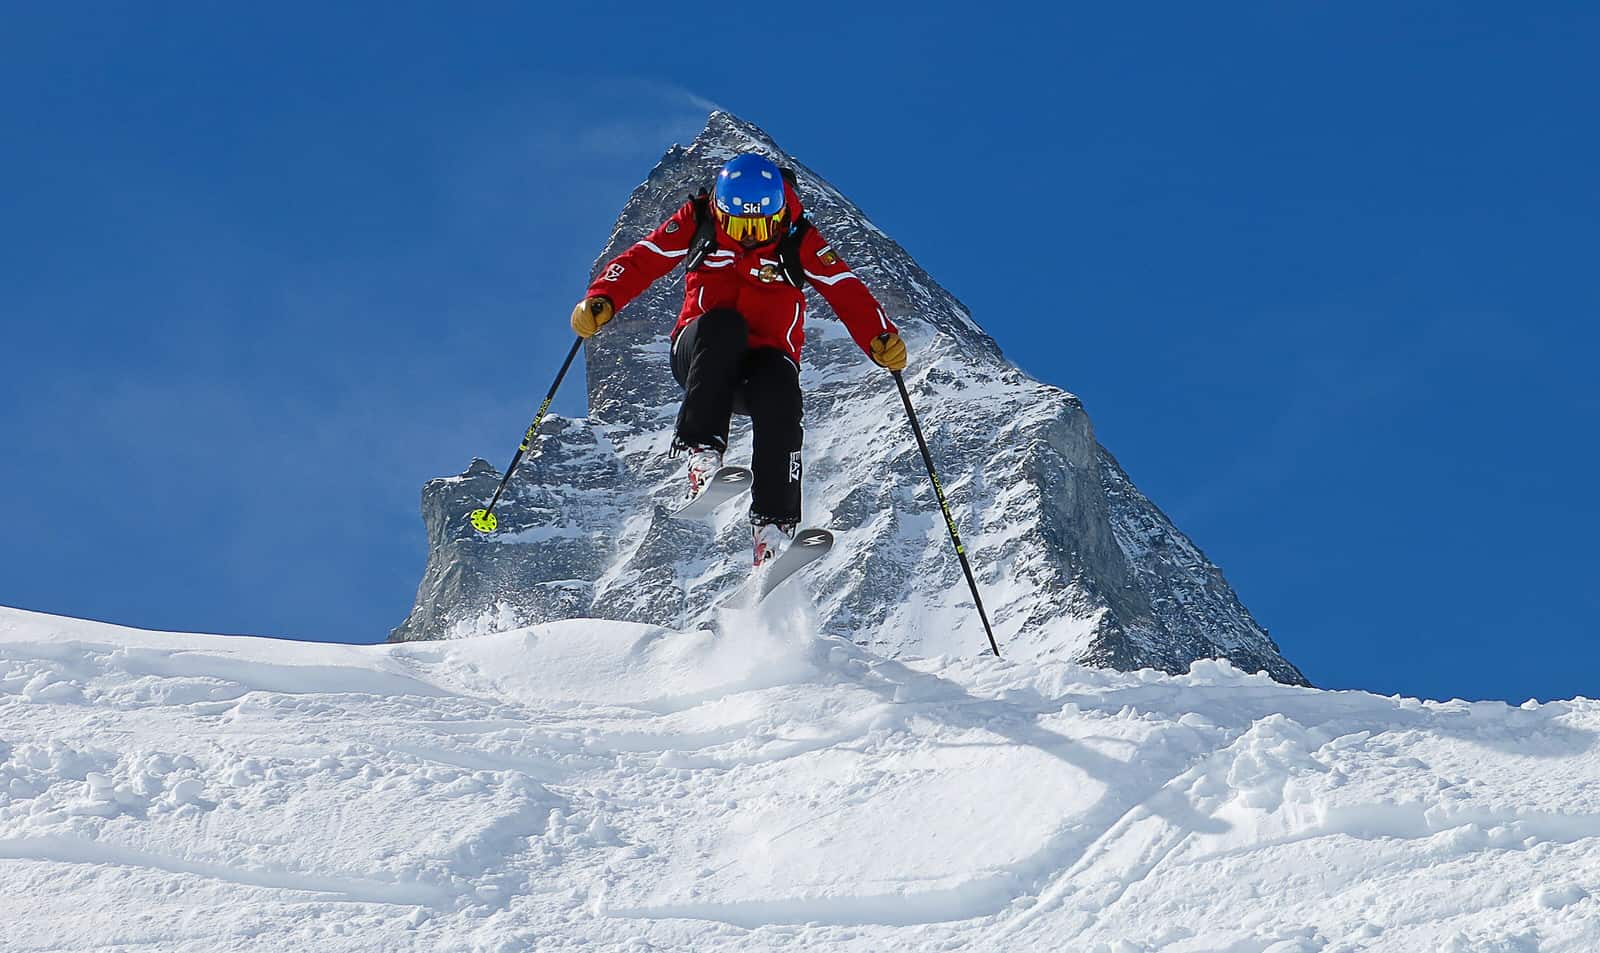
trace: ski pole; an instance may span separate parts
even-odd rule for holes
[[[530,447],[563,379],[583,345],[585,339],[579,336],[574,342],[546,396],[508,467],[487,507],[473,511],[468,517],[474,528],[483,533],[493,532],[497,527],[498,522],[493,510],[520,462]]]
[[[900,371],[891,371],[897,387],[940,506],[955,550],[972,592],[977,610],[994,654],[998,659],[1000,652],[983,604],[976,581],[939,479],[927,444]]]

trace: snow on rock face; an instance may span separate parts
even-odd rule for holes
[[[478,638],[358,647],[148,632],[0,609],[0,950],[284,951],[743,950],[880,951],[1435,951],[1570,953],[1600,949],[1600,702],[1439,703],[1289,687],[1206,660],[1185,676],[1107,671],[1058,660],[888,659],[839,638],[811,638],[812,612],[790,598],[771,629],[738,612],[693,633],[621,621],[569,620]],[[69,690],[29,691],[41,679]]]
[[[878,296],[912,347],[907,379],[1003,646],[1018,657],[1054,655],[1129,670],[1147,666],[1182,673],[1194,659],[1220,657],[1292,684],[1305,679],[1243,608],[1216,567],[1141,494],[1097,440],[1078,399],[1014,368],[960,304],[841,194],[752,125],[718,111],[692,145],[672,148],[628,200],[596,267],[654,228],[730,156],[755,149],[796,168],[808,216]],[[728,505],[713,528],[675,522],[666,515],[681,487],[680,462],[666,459],[680,391],[669,371],[667,338],[682,300],[681,270],[625,309],[586,349],[589,417],[546,423],[536,455],[524,463],[500,508],[501,534],[484,539],[469,528],[465,516],[490,496],[500,474],[480,459],[459,476],[429,482],[422,496],[431,554],[412,614],[392,635],[398,641],[435,638],[589,615],[682,628],[700,624],[747,573],[749,541],[742,506]],[[840,542],[804,582],[819,598],[824,629],[888,653],[972,653],[986,644],[892,380],[863,355],[822,299],[810,292],[803,383],[806,393],[806,522],[831,528]],[[749,459],[748,423],[737,420],[730,460]]]

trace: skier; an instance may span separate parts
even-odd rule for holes
[[[671,337],[671,368],[685,395],[677,419],[672,454],[687,453],[687,498],[698,496],[723,463],[732,413],[749,415],[753,430],[751,525],[755,568],[768,563],[795,534],[801,515],[802,415],[799,364],[804,337],[805,283],[813,285],[843,321],[856,342],[879,366],[896,371],[905,369],[908,353],[896,327],[876,299],[825,238],[805,219],[790,171],[757,154],[742,154],[728,161],[718,173],[712,195],[702,190],[647,236],[606,264],[573,311],[571,325],[585,339],[682,261],[686,270],[684,303]]]

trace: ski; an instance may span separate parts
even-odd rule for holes
[[[826,554],[833,544],[833,536],[829,531],[821,529],[805,529],[798,532],[793,541],[773,560],[765,567],[760,583],[759,602],[805,566]]]
[[[744,467],[724,466],[714,473],[701,493],[679,506],[671,515],[680,519],[707,519],[723,503],[736,497],[749,490],[753,480],[752,472]]]

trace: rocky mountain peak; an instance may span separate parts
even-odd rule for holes
[[[689,146],[673,145],[626,202],[595,269],[646,234],[692,193],[710,185],[716,169],[732,155],[755,150],[795,169],[808,217],[875,293],[912,347],[907,378],[1004,650],[1017,655],[1057,655],[1124,669],[1152,667],[1181,673],[1195,659],[1220,657],[1291,683],[1306,681],[1244,608],[1217,569],[1137,488],[1097,439],[1078,399],[1013,367],[965,307],[838,190],[748,121],[718,110]],[[464,517],[491,494],[500,474],[477,460],[462,475],[429,481],[422,494],[431,552],[413,612],[391,637],[407,641],[585,615],[690,628],[713,621],[715,608],[747,575],[748,530],[738,506],[725,506],[714,526],[681,523],[667,515],[680,484],[678,462],[666,459],[679,392],[668,367],[668,336],[683,296],[682,275],[675,272],[625,309],[586,348],[588,417],[549,420],[501,504],[501,532],[489,538],[473,533]],[[822,628],[891,654],[976,653],[986,644],[891,379],[867,360],[821,298],[809,293],[803,385],[806,391],[806,523],[830,527],[840,542],[798,583],[811,593]],[[748,457],[748,427],[736,422],[729,459]]]

